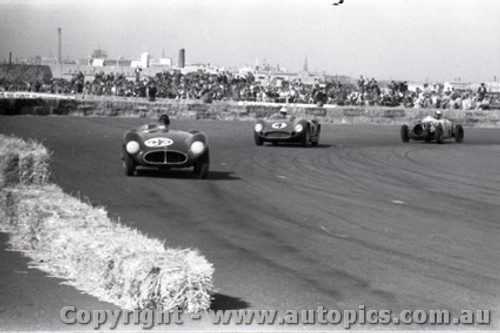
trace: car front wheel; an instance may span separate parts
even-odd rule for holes
[[[262,146],[264,142],[264,141],[259,135],[255,134],[254,135],[255,144],[258,146]]]
[[[206,179],[208,178],[209,170],[209,163],[207,162],[205,162],[200,165],[198,173],[198,178],[201,179]]]
[[[438,125],[435,130],[436,143],[441,144],[444,142],[444,133],[443,129],[441,125]]]
[[[458,143],[462,143],[464,138],[464,131],[462,126],[460,125],[456,125],[455,128],[454,133],[455,141]]]
[[[310,129],[307,127],[305,131],[305,133],[302,139],[302,145],[303,147],[307,147],[309,145],[310,141]]]
[[[410,139],[409,138],[409,129],[407,125],[402,125],[401,130],[401,138],[404,143],[408,143]]]
[[[205,179],[208,177],[209,171],[209,153],[208,151],[196,161],[194,165],[194,171],[196,175],[197,175],[199,179]]]
[[[126,176],[133,176],[135,172],[136,166],[135,162],[130,156],[127,152],[123,152],[123,162],[124,172]]]

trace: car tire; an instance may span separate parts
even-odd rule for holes
[[[444,141],[444,132],[442,127],[440,123],[437,127],[436,125],[435,133],[434,133],[436,140],[436,141],[438,144],[442,144]]]
[[[195,174],[199,174],[201,166],[201,163],[195,163],[193,169],[193,170]]]
[[[208,178],[209,170],[209,163],[207,162],[202,162],[199,168],[198,177],[200,179],[206,179]]]
[[[311,128],[307,127],[304,135],[302,139],[302,145],[303,147],[307,147],[310,143],[311,142],[310,135],[310,129]]]
[[[256,134],[254,134],[255,145],[256,144],[258,146],[262,146],[264,142],[264,141],[261,137]]]
[[[316,135],[314,139],[312,140],[311,141],[311,145],[314,146],[318,146],[320,139],[321,128],[319,124],[316,131]]]
[[[134,176],[136,165],[135,161],[132,159],[128,153],[124,151],[123,154],[123,162],[124,172],[126,176]]]
[[[455,141],[458,143],[462,143],[464,138],[464,131],[462,125],[458,124],[459,125],[456,125],[454,129],[454,133]]]
[[[409,129],[407,125],[402,125],[401,130],[401,138],[404,143],[408,143],[410,141],[409,136]]]
[[[208,177],[209,169],[209,151],[207,150],[204,154],[203,156],[202,156],[195,162],[194,167],[194,172],[198,177],[200,179],[205,179]]]

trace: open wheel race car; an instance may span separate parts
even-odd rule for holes
[[[429,116],[420,121],[410,129],[406,124],[401,127],[401,140],[406,143],[410,141],[410,140],[430,142],[434,140],[438,143],[443,143],[445,139],[454,138],[457,143],[462,143],[464,138],[464,130],[461,124],[452,125],[452,122],[446,119],[440,119],[440,114],[436,117]]]
[[[254,138],[256,145],[261,146],[265,142],[270,142],[274,144],[283,143],[299,143],[303,146],[318,145],[320,136],[321,126],[317,120],[310,120],[303,118],[287,117],[285,108],[282,108],[279,114],[274,114],[267,118],[259,119],[254,126]]]
[[[160,123],[147,124],[126,132],[123,138],[122,156],[124,171],[127,176],[134,176],[137,166],[162,169],[179,168],[186,168],[193,167],[195,173],[200,179],[204,179],[208,177],[209,169],[209,152],[207,138],[203,132],[196,130],[183,131],[177,130],[170,130],[168,126],[170,122],[167,115],[160,116]]]

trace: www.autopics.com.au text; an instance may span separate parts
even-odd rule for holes
[[[65,324],[72,325],[76,324],[91,325],[95,330],[106,324],[111,330],[120,325],[139,325],[143,328],[148,329],[158,325],[181,325],[188,320],[194,321],[206,320],[213,325],[336,325],[348,329],[354,325],[375,325],[379,324],[410,325],[414,324],[421,325],[470,325],[475,324],[486,325],[490,324],[490,310],[481,309],[477,310],[463,310],[456,315],[447,310],[403,310],[395,314],[390,310],[383,310],[367,309],[361,304],[358,309],[338,310],[326,309],[321,306],[313,310],[287,310],[283,311],[273,310],[212,310],[200,313],[186,314],[179,310],[171,311],[164,311],[160,309],[150,310],[97,310],[77,309],[72,306],[63,307],[60,312],[60,319]]]

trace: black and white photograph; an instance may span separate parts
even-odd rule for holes
[[[170,332],[491,331],[500,331],[500,1],[491,0],[0,0],[0,331],[166,331]]]

